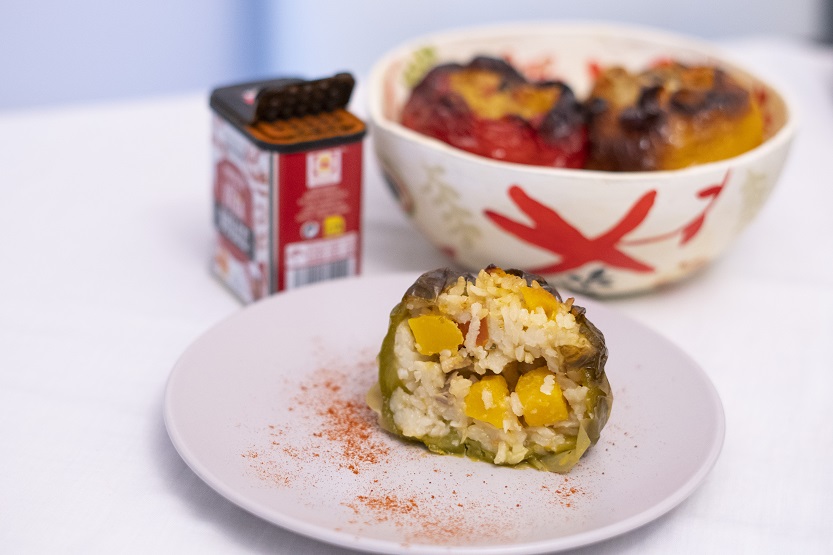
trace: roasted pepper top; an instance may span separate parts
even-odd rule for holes
[[[414,89],[402,112],[402,122],[405,126],[472,153],[508,162],[559,167],[581,168],[586,158],[586,133],[581,106],[568,86],[558,81],[530,82],[508,63],[496,58],[481,56],[473,59],[467,64],[445,64],[433,68]]]
[[[592,169],[623,171],[668,170],[725,159],[746,152],[763,142],[763,119],[757,102],[752,95],[725,71],[711,66],[688,66],[677,63],[668,63],[639,73],[631,73],[620,67],[607,68],[598,78],[588,101],[590,117],[589,127],[591,150],[588,167]]]

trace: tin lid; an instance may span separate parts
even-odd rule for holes
[[[349,73],[340,73],[331,77],[310,81],[297,78],[283,78],[251,82],[218,88],[211,93],[210,106],[219,115],[224,118],[264,149],[286,152],[323,148],[360,140],[366,132],[366,125],[346,109],[356,81]]]

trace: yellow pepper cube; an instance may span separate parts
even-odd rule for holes
[[[503,429],[505,419],[514,417],[509,408],[509,392],[507,383],[504,377],[500,375],[488,375],[472,385],[464,401],[465,405],[465,414],[471,418],[489,423],[499,429]]]
[[[569,410],[561,389],[555,379],[555,374],[551,372],[544,366],[521,375],[518,380],[515,391],[523,408],[523,415],[527,425],[532,426],[548,426],[569,418]]]
[[[559,302],[550,292],[542,288],[525,286],[520,291],[527,309],[531,312],[539,307],[543,308],[546,315],[551,318],[554,313],[558,310]]]
[[[423,355],[432,355],[437,354],[444,350],[455,351],[463,342],[463,335],[456,323],[444,316],[429,314],[408,319],[408,323],[417,344],[417,351]]]

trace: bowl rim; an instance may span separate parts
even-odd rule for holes
[[[368,96],[368,113],[371,125],[468,163],[477,163],[493,169],[511,170],[531,175],[625,182],[659,181],[674,178],[726,171],[753,158],[762,158],[791,142],[797,127],[796,104],[785,90],[734,59],[716,45],[695,37],[650,26],[582,20],[559,20],[543,22],[516,22],[490,25],[458,27],[414,37],[390,49],[373,64],[370,74]],[[759,145],[734,157],[678,169],[624,172],[549,167],[507,162],[473,154],[412,130],[384,116],[382,110],[383,77],[392,62],[426,44],[441,44],[500,35],[540,33],[545,31],[565,36],[607,33],[612,36],[656,43],[666,43],[670,46],[692,50],[717,60],[721,64],[745,74],[777,95],[785,109],[785,119],[781,128]]]

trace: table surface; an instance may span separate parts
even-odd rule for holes
[[[207,272],[212,240],[208,93],[190,95],[0,114],[0,265],[0,544],[7,553],[107,553],[138,552],[335,554],[347,551],[302,537],[262,521],[222,498],[192,473],[173,448],[163,424],[162,407],[166,378],[179,355],[206,329],[242,308]],[[725,405],[727,432],[721,457],[701,487],[674,511],[635,531],[579,551],[585,553],[833,553],[833,357],[833,190],[833,49],[780,39],[726,41],[729,53],[790,90],[800,110],[800,130],[782,177],[766,207],[726,255],[696,278],[658,293],[610,301],[606,304],[658,331],[689,353],[711,377]],[[364,273],[417,272],[448,264],[447,259],[417,234],[387,192],[367,144],[364,208]]]

